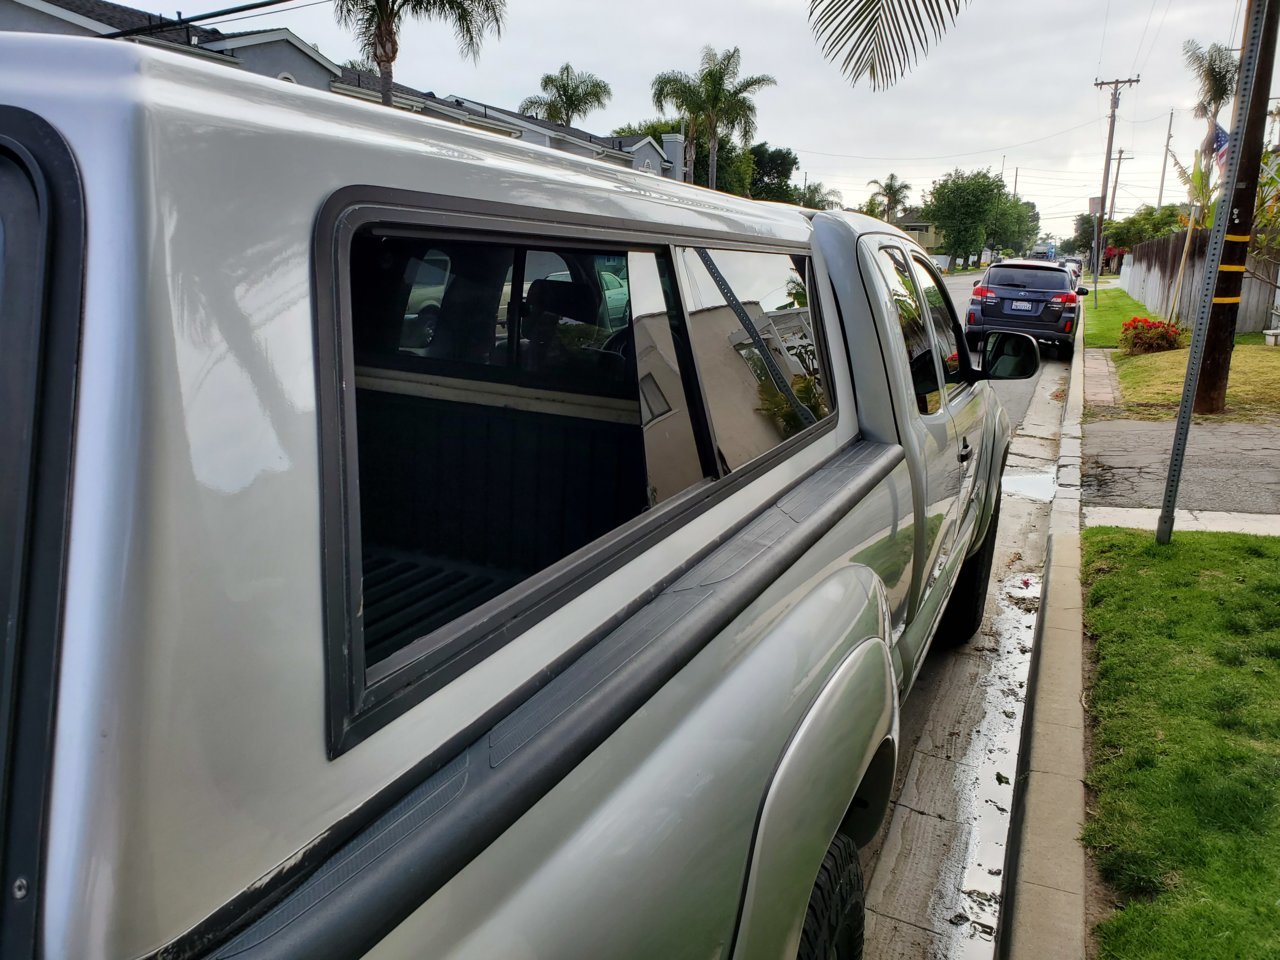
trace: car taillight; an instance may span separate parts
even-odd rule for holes
[[[1061,304],[1076,304],[1078,301],[1078,296],[1074,291],[1060,294],[1054,296],[1051,302]]]
[[[972,297],[975,299],[996,299],[996,292],[991,288],[983,286],[975,286],[972,291]]]
[[[1064,331],[1066,333],[1070,333],[1072,329],[1072,321],[1069,320],[1065,322]]]

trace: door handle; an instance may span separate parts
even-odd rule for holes
[[[957,458],[960,463],[965,463],[969,461],[973,455],[974,449],[968,442],[967,437],[962,439],[961,447]]]

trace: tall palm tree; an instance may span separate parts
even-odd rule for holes
[[[876,91],[890,86],[907,73],[954,22],[961,8],[969,0],[810,0],[809,17],[811,28],[822,47],[823,55],[838,64],[852,83],[867,76]]]
[[[574,119],[584,116],[593,110],[603,108],[611,98],[612,92],[609,84],[590,72],[576,72],[569,63],[565,63],[557,73],[543,75],[539,84],[544,95],[528,97],[520,103],[519,112],[569,126],[573,125]]]
[[[1272,137],[1276,139],[1278,147],[1280,144],[1280,103],[1276,103],[1270,110],[1267,115],[1272,124]]]
[[[375,63],[379,69],[382,103],[388,106],[392,105],[393,65],[399,53],[399,31],[405,19],[440,19],[452,24],[461,52],[475,59],[478,55],[484,34],[490,30],[500,36],[506,10],[506,0],[334,0],[334,13],[339,24],[354,30],[363,55]]]
[[[1213,43],[1206,49],[1194,40],[1188,40],[1183,45],[1184,61],[1195,77],[1199,87],[1198,94],[1199,99],[1194,109],[1195,115],[1206,120],[1208,131],[1200,151],[1206,162],[1206,170],[1213,155],[1218,115],[1235,94],[1238,62],[1230,49],[1223,44]]]
[[[719,138],[723,134],[731,137],[737,133],[746,145],[754,134],[756,110],[752,95],[777,82],[769,75],[757,75],[740,78],[741,54],[737,47],[718,53],[709,45],[702,49],[700,68],[695,75],[672,70],[658,75],[652,82],[653,101],[656,109],[663,112],[670,105],[688,122],[688,140],[705,139],[709,149],[708,187],[716,189]],[[695,147],[688,151],[689,169],[696,154]]]
[[[905,202],[912,188],[910,184],[900,180],[895,173],[891,173],[883,182],[879,180],[869,180],[867,185],[876,187],[876,196],[882,200],[885,212],[885,219],[890,223],[894,222],[894,213],[905,206]]]

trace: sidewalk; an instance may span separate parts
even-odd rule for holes
[[[1051,513],[1049,557],[1032,662],[1014,798],[1010,879],[1002,916],[1000,955],[1007,960],[1084,959],[1090,941],[1086,854],[1079,840],[1086,816],[1086,731],[1080,542],[1081,526],[1106,525],[1155,530],[1172,441],[1174,423],[1113,420],[1081,425],[1082,406],[1118,407],[1122,401],[1108,350],[1085,350],[1083,361],[1073,364],[1061,432],[1058,490]],[[1179,499],[1174,531],[1205,530],[1280,535],[1280,426],[1269,424],[1194,424]]]

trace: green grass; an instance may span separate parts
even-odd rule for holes
[[[1170,419],[1176,416],[1184,383],[1189,354],[1188,348],[1158,353],[1134,356],[1113,355],[1125,416],[1141,419]],[[1266,420],[1280,416],[1280,350],[1238,339],[1231,359],[1225,413],[1213,415],[1212,420]]]
[[[1118,344],[1122,324],[1134,317],[1147,317],[1154,320],[1163,318],[1148,311],[1146,307],[1128,295],[1124,290],[1114,287],[1099,290],[1097,295],[1098,305],[1095,309],[1092,293],[1085,307],[1085,346],[1089,348],[1116,348]]]
[[[1101,957],[1127,960],[1280,958],[1280,537],[1179,532],[1170,546],[1158,547],[1151,533],[1095,527],[1084,532],[1082,568],[1086,628],[1096,640],[1097,669],[1088,698],[1095,730],[1089,784],[1095,792],[1083,839],[1123,905],[1096,928]]]

